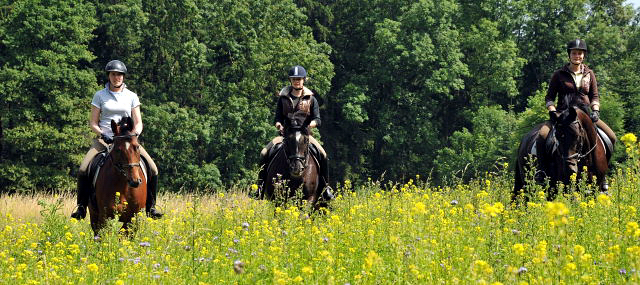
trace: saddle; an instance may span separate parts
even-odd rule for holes
[[[282,148],[284,144],[282,142],[277,144],[276,144],[268,150],[267,155],[267,162],[265,165],[266,168],[268,168],[273,160],[273,159],[278,153],[278,152],[284,148]],[[319,161],[321,157],[321,154],[317,147],[314,144],[310,143],[309,146],[309,150],[312,158],[316,161],[317,165],[320,165]]]
[[[96,182],[101,168],[105,163],[108,156],[110,150],[106,150],[99,153],[94,157],[89,165],[88,172],[88,177],[92,180],[91,186],[95,189]],[[148,181],[148,172],[147,165],[144,159],[141,156],[140,164],[141,162],[141,168],[145,177],[145,181]]]
[[[549,133],[545,142],[544,150],[546,154],[553,154],[557,150],[558,146],[558,142],[555,136],[556,132],[555,124],[549,132]],[[603,143],[605,147],[605,152],[608,160],[611,156],[614,150],[614,145],[610,139],[602,129],[596,126],[598,137]],[[536,156],[538,155],[537,140],[536,140],[529,151],[529,153]]]

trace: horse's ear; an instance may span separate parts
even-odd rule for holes
[[[119,134],[118,130],[118,126],[116,122],[112,119],[111,122],[111,128],[113,133],[117,135],[118,134]]]
[[[131,117],[127,117],[127,122],[128,128],[126,128],[130,131],[134,129],[133,119]]]

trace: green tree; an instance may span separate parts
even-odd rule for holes
[[[88,130],[86,126],[88,118],[87,97],[95,88],[95,78],[89,64],[94,57],[88,50],[88,42],[94,36],[90,33],[96,26],[94,6],[88,3],[79,3],[75,1],[16,1],[11,3],[10,9],[4,11],[0,36],[1,47],[0,88],[4,91],[0,101],[0,114],[12,114],[2,117],[1,125],[3,130],[0,172],[0,183],[5,190],[60,189],[70,189],[74,180],[72,176],[86,147]]]
[[[457,131],[449,137],[450,145],[437,151],[437,156],[434,163],[435,167],[434,174],[439,181],[449,181],[453,178],[468,180],[489,171],[495,170],[497,163],[511,162],[512,150],[519,138],[514,136],[517,120],[514,113],[505,111],[499,106],[481,106],[476,113],[472,114],[472,129],[468,131],[465,127],[461,131]],[[499,169],[503,166],[498,164]]]

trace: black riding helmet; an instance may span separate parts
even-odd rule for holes
[[[119,72],[125,74],[127,74],[127,69],[124,63],[118,60],[110,60],[112,61],[108,62],[105,68],[105,71],[108,73],[112,71]]]
[[[290,69],[288,74],[289,76],[289,78],[306,78],[307,74],[306,70],[301,66],[300,65],[296,65]]]
[[[583,40],[579,39],[575,39],[567,43],[567,53],[570,54],[571,50],[575,49],[582,50],[586,53],[588,52],[586,42]]]

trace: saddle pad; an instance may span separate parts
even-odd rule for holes
[[[105,159],[103,158],[100,162],[95,164],[95,171],[91,172],[94,173],[90,177],[94,178],[92,180],[92,186],[95,188],[98,175],[99,175],[101,167],[103,164]],[[142,169],[145,182],[148,182],[147,176],[148,177],[146,164],[143,158],[140,161],[141,169]],[[106,158],[106,153],[101,153],[105,158]],[[98,160],[96,159],[93,160],[95,161],[91,163],[93,164],[95,162]]]
[[[603,143],[605,147],[605,153],[612,152],[613,150],[613,145],[611,141],[604,131],[600,128],[596,126],[596,129],[599,137]]]

